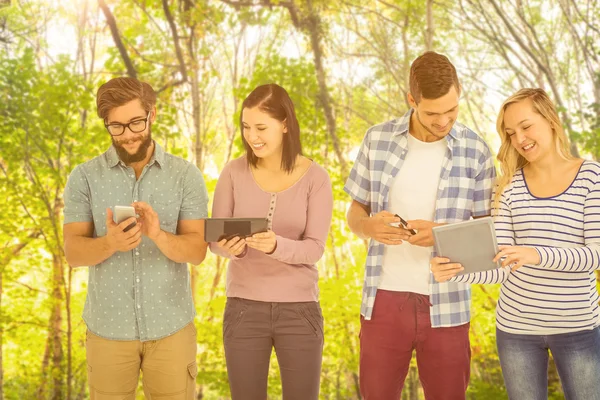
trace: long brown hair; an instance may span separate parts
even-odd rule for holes
[[[272,83],[259,86],[254,89],[242,103],[240,115],[240,126],[243,143],[246,150],[247,159],[250,165],[256,168],[258,160],[251,147],[244,137],[243,116],[243,112],[244,108],[252,108],[257,107],[268,114],[273,118],[285,123],[288,131],[283,135],[281,168],[290,174],[293,171],[297,156],[302,154],[302,149],[300,139],[300,130],[293,103],[289,95],[286,90],[277,84]]]

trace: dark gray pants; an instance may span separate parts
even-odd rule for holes
[[[232,400],[265,400],[267,396],[267,380],[271,353],[274,346],[279,365],[284,400],[318,400],[323,346],[323,319],[320,307],[318,302],[263,302],[231,297],[227,299],[223,325],[223,335],[227,368]]]

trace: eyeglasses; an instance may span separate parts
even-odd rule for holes
[[[119,136],[124,133],[126,128],[129,128],[130,132],[137,133],[143,132],[146,128],[149,117],[151,113],[150,111],[145,119],[137,119],[130,122],[126,124],[117,123],[105,124],[107,130],[111,136]]]

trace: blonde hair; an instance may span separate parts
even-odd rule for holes
[[[527,160],[519,154],[512,144],[510,138],[505,130],[504,119],[505,112],[508,106],[522,101],[527,99],[531,99],[534,111],[547,120],[551,127],[553,132],[553,139],[557,153],[563,158],[567,160],[575,159],[571,154],[569,140],[563,128],[555,106],[543,89],[535,88],[525,88],[520,90],[511,96],[502,104],[497,120],[496,128],[501,140],[501,145],[497,156],[500,166],[501,173],[497,181],[493,203],[493,209],[498,211],[500,199],[504,189],[511,181],[516,172],[528,164]]]
[[[157,96],[152,86],[135,78],[127,77],[120,77],[112,79],[105,83],[98,89],[96,101],[98,116],[104,120],[108,117],[108,113],[113,109],[121,106],[133,100],[139,99],[143,108],[146,112],[150,112],[156,103]]]

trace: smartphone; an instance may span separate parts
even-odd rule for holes
[[[134,207],[130,206],[114,206],[114,217],[115,223],[119,224],[127,219],[132,217],[137,218],[137,216]],[[134,222],[127,226],[123,231],[126,232],[133,228],[137,224]]]
[[[408,224],[404,219],[397,214],[394,215],[394,216],[400,219],[400,223],[402,224],[403,228],[407,229],[412,235],[415,235],[417,232],[413,229],[408,229],[406,228]]]

